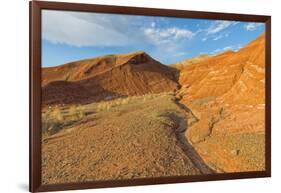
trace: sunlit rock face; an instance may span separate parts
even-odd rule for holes
[[[232,51],[228,51],[214,56],[206,57],[199,62],[184,66],[181,70],[179,78],[179,82],[182,86],[178,94],[182,103],[189,107],[198,118],[198,122],[192,125],[186,133],[186,135],[194,144],[201,156],[211,165],[213,164],[217,171],[225,171],[232,172],[239,171],[264,170],[264,135],[265,127],[264,123],[265,111],[265,38],[264,34],[255,40],[236,52]],[[245,137],[246,134],[249,138]]]
[[[45,68],[42,71],[42,84],[43,104],[56,104],[87,103],[107,99],[111,99],[125,96],[142,95],[146,94],[173,91],[179,87],[173,70],[169,67],[160,63],[152,58],[144,52],[134,52],[134,53],[115,55],[111,55],[78,61],[55,67]]]

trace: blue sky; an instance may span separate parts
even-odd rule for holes
[[[77,60],[94,57],[102,55],[126,53],[134,51],[142,50],[146,52],[154,58],[165,64],[169,64],[202,54],[216,54],[228,50],[237,50],[256,38],[266,29],[263,23],[257,23],[199,19],[189,19],[166,17],[138,16],[127,15],[107,14],[65,11],[43,10],[42,17],[42,67],[54,66]]]

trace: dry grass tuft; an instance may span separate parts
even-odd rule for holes
[[[126,106],[131,105],[139,104],[143,103],[144,104],[156,98],[166,97],[174,94],[172,93],[162,93],[160,94],[148,94],[140,96],[130,96],[130,97],[114,99],[109,101],[105,101],[97,102],[85,105],[69,105],[58,107],[60,106],[51,106],[43,110],[42,117],[42,132],[46,134],[54,134],[58,132],[63,129],[71,127],[72,125],[93,114],[101,112],[107,112],[116,109],[118,111],[119,107],[126,108]],[[118,109],[115,108],[118,107]]]

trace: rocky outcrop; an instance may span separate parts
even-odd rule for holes
[[[150,93],[158,93],[176,90],[178,88],[178,84],[176,80],[175,73],[171,68],[160,63],[152,58],[144,52],[135,52],[133,53],[116,55],[112,55],[79,61],[55,67],[43,68],[42,73],[42,90],[43,104],[59,104],[82,103],[87,103],[95,101],[112,99],[117,97],[137,95],[142,95]]]
[[[187,66],[181,71],[179,81],[183,88],[181,91],[183,93],[183,101],[190,103],[193,101],[200,100],[202,101],[210,99],[216,99],[221,102],[225,103],[242,104],[264,104],[264,94],[265,72],[264,68],[265,46],[264,34],[257,39],[238,51],[239,52],[228,51],[206,59],[201,62]]]
[[[179,81],[182,86],[177,95],[181,99],[181,103],[189,107],[199,120],[189,128],[186,133],[186,137],[192,142],[195,148],[207,164],[214,170],[218,172],[228,172],[257,171],[264,170],[264,150],[265,116],[265,39],[264,34],[255,40],[236,52],[232,51],[228,51],[205,59],[194,64],[186,65],[180,72]]]

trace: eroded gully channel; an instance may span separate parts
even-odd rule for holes
[[[191,143],[188,139],[185,134],[188,129],[188,126],[198,121],[198,118],[194,115],[190,109],[180,102],[180,101],[181,100],[176,97],[175,103],[185,112],[185,116],[184,118],[180,117],[173,117],[173,119],[178,119],[176,120],[175,120],[177,124],[177,128],[175,130],[176,137],[178,141],[181,148],[185,154],[191,161],[195,167],[199,170],[201,174],[212,174],[217,173],[209,167],[200,156],[194,148]],[[194,116],[194,120],[190,120],[186,117],[191,114],[193,118]],[[189,124],[188,123],[188,121],[193,121]]]

